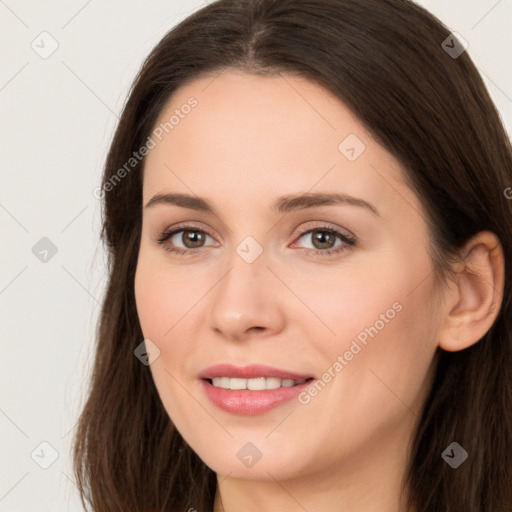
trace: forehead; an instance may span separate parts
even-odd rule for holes
[[[393,201],[390,190],[383,191],[382,173],[397,186],[403,182],[401,166],[383,147],[377,144],[352,112],[334,95],[319,85],[300,77],[288,74],[262,76],[234,71],[225,71],[197,79],[179,88],[161,113],[153,131],[154,146],[150,151],[145,162],[144,199],[165,190],[179,191],[211,197],[238,195],[242,202],[271,196],[273,192],[286,193],[313,191],[334,191],[362,195],[371,202]]]

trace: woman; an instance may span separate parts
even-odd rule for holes
[[[93,379],[75,439],[75,470],[82,497],[96,511],[326,511],[493,512],[511,509],[512,396],[511,275],[511,216],[512,150],[500,118],[465,48],[437,19],[415,4],[401,0],[219,0],[194,13],[167,34],[148,57],[133,85],[108,155],[102,186],[105,213],[103,235],[110,254],[110,279],[103,305]]]

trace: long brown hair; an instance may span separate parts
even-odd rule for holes
[[[504,299],[499,314],[490,331],[477,343],[457,353],[439,350],[435,378],[416,434],[406,480],[412,504],[418,512],[472,512],[512,510],[512,313],[511,309],[512,205],[505,191],[512,186],[512,149],[499,115],[467,51],[456,57],[444,44],[451,31],[421,7],[407,0],[219,0],[197,11],[167,33],[146,59],[131,89],[108,154],[103,177],[103,238],[109,255],[109,279],[99,324],[93,375],[74,439],[74,468],[84,507],[89,503],[95,512],[147,511],[152,512],[212,511],[217,477],[186,444],[170,420],[159,398],[149,370],[133,354],[143,338],[134,301],[134,279],[141,231],[143,158],[128,169],[125,164],[146,142],[161,111],[177,88],[198,77],[237,68],[256,73],[296,73],[325,87],[349,107],[375,138],[407,168],[407,180],[428,213],[432,257],[438,277],[447,278],[451,259],[471,236],[485,229],[498,234],[506,259]],[[454,440],[469,453],[469,459],[455,471],[440,456]],[[448,39],[450,48],[457,48],[455,40]]]

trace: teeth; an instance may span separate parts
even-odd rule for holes
[[[213,386],[234,390],[260,390],[275,389],[281,387],[289,387],[304,383],[305,379],[295,381],[291,379],[281,379],[273,377],[261,377],[248,379],[223,377],[217,377],[212,379]]]

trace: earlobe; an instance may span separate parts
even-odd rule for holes
[[[442,323],[439,334],[439,347],[447,351],[457,351],[462,350],[476,343],[486,334],[493,324],[499,312],[503,297],[505,267],[503,249],[497,236],[489,231],[483,231],[471,238],[464,247],[461,253],[461,260],[456,264],[454,281],[446,292]]]

